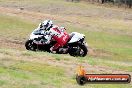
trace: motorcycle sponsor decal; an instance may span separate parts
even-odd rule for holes
[[[126,83],[130,83],[131,81],[131,76],[128,74],[86,74],[86,72],[81,66],[76,77],[76,80],[79,85],[83,85],[87,83],[123,83],[121,84]]]

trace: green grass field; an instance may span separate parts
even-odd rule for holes
[[[102,6],[97,6],[90,4],[86,4],[82,2],[80,3],[76,3],[66,2],[62,0],[29,0],[0,0],[0,60],[0,88],[60,88],[103,88],[131,88],[132,84],[90,84],[83,86],[79,86],[76,82],[75,78],[76,70],[79,65],[84,65],[88,73],[127,73],[132,74],[132,21],[127,19],[131,18],[132,13],[130,9],[126,11],[122,9],[114,8],[109,8]],[[27,51],[24,46],[24,43],[28,37],[28,36],[37,26],[41,20],[43,19],[47,19],[49,18],[54,20],[56,24],[63,25],[66,27],[68,32],[76,31],[82,33],[86,34],[86,41],[88,42],[90,50],[88,55],[84,58],[80,57],[72,57],[68,55],[62,55],[54,54],[43,52],[37,52]],[[24,7],[24,11],[19,12],[20,7]],[[25,15],[30,12],[35,14],[31,15]],[[1,9],[2,6],[6,9],[4,11]],[[38,19],[42,15],[42,19]],[[121,15],[125,13],[127,15]]]

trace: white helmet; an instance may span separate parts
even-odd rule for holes
[[[40,28],[44,29],[45,30],[49,29],[53,24],[54,23],[50,20],[46,20],[42,22],[40,26]]]

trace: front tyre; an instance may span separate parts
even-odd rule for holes
[[[25,42],[25,46],[27,50],[35,51],[35,47],[33,43],[33,40],[28,40]]]

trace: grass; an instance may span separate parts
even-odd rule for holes
[[[121,70],[125,72],[132,72],[132,45],[131,32],[132,34],[131,25],[132,25],[131,21],[125,21],[123,16],[119,15],[119,17],[113,17],[110,19],[102,16],[108,9],[116,14],[121,11],[111,9],[98,6],[95,6],[90,4],[65,2],[61,0],[56,0],[56,2],[52,0],[43,0],[35,1],[37,0],[32,0],[31,8],[26,6],[26,10],[30,10],[36,12],[36,7],[42,6],[47,9],[50,5],[54,4],[52,8],[56,5],[61,8],[57,13],[51,13],[49,9],[42,12],[54,14],[56,16],[60,15],[60,16],[64,17],[63,21],[59,21],[62,19],[56,19],[57,23],[66,26],[68,32],[76,31],[82,33],[86,34],[86,40],[88,43],[90,48],[93,48],[94,54],[89,53],[89,55],[83,58],[79,57],[75,58],[68,55],[53,54],[45,52],[34,52],[25,50],[23,45],[21,43],[18,48],[16,44],[10,42],[17,40],[24,42],[33,29],[37,27],[37,23],[29,21],[27,18],[23,19],[18,16],[12,16],[5,14],[0,13],[0,39],[3,43],[1,41],[0,48],[0,86],[3,88],[10,88],[8,87],[17,88],[63,88],[68,88],[66,87],[75,88],[80,88],[76,83],[75,79],[75,75],[73,75],[75,66],[79,64],[88,64],[92,66],[101,66],[115,70]],[[113,84],[89,84],[81,87],[84,88],[102,88],[102,86],[106,88],[111,88],[109,87],[115,88],[119,87],[120,88],[131,88],[131,84],[121,84],[123,85],[117,84],[113,85]],[[0,5],[6,5],[8,4],[11,8],[10,4],[23,6],[31,3],[31,0],[22,0],[20,5],[19,0],[1,0]],[[90,15],[96,12],[98,13],[94,14],[98,16]],[[101,73],[108,73],[107,69],[106,71]],[[78,13],[74,11],[78,9]],[[88,13],[89,17],[85,17]],[[72,71],[72,75],[70,72],[68,71]],[[61,9],[66,9],[62,11]],[[68,21],[69,22],[65,22],[65,20]],[[98,12],[97,10],[102,11]],[[95,71],[97,74],[96,68]]]
[[[87,61],[87,63],[93,66],[99,66],[97,65],[102,66],[107,67],[107,66],[111,68],[112,70],[112,68],[116,70],[120,70],[118,69],[122,70],[129,71],[131,72],[132,70],[132,66],[130,64],[132,63],[120,61],[113,61],[107,58],[102,59],[98,58],[89,57]]]
[[[110,20],[110,22],[109,23],[109,19],[104,21],[105,20],[98,19],[100,20],[96,20],[92,18],[91,17],[89,21],[82,19],[84,17],[80,17],[80,21],[90,24],[90,26],[96,25],[94,26],[97,28],[99,28],[99,32],[94,31],[94,29],[91,33],[91,31],[88,27],[88,30],[86,28],[84,28],[82,29],[74,26],[70,26],[67,24],[68,25],[67,30],[68,28],[70,32],[75,31],[77,31],[83,33],[87,36],[87,40],[85,40],[89,43],[90,47],[93,47],[101,51],[103,50],[105,52],[106,50],[106,53],[109,52],[112,54],[109,58],[113,60],[130,61],[131,61],[132,48],[131,47],[132,44],[131,40],[131,36],[124,34],[126,35],[119,35],[121,34],[114,35],[116,34],[112,32],[107,32],[107,30],[109,31],[109,26],[107,25],[111,25],[112,29],[119,30],[121,28],[126,31],[129,30],[130,30],[131,33],[130,26],[131,25],[129,25],[123,21],[114,20]],[[1,30],[1,36],[11,38],[11,40],[14,39],[18,39],[24,41],[29,33],[35,28],[36,24],[30,22],[26,20],[19,19],[18,17],[12,17],[1,15],[1,20],[2,20],[0,28]],[[100,30],[102,28],[106,30],[100,31]],[[82,32],[81,30],[87,30],[87,31]],[[98,56],[101,58],[102,58],[102,56]],[[73,25],[72,23],[69,25]],[[12,33],[10,31],[11,29]],[[9,27],[6,27],[7,26]]]
[[[31,23],[26,20],[22,20],[17,17],[12,17],[5,15],[0,15],[0,17],[2,21],[0,23],[1,24],[0,28],[1,34],[0,33],[1,37],[8,37],[9,38],[22,40],[22,38],[23,38],[30,33],[30,32],[34,27],[35,29],[35,24]]]
[[[7,88],[10,86],[13,88],[21,87],[22,88],[39,88],[43,87],[60,88],[66,88],[69,86],[76,87],[74,88],[79,88],[81,87],[77,85],[75,79],[75,75],[67,75],[68,73],[66,69],[66,68],[60,66],[56,66],[52,64],[47,64],[49,63],[44,62],[42,57],[44,57],[46,53],[40,52],[39,53],[23,51],[19,50],[17,50],[17,53],[10,54],[5,55],[7,53],[1,53],[4,54],[5,56],[0,58],[0,80],[1,78],[0,84],[2,88]],[[88,84],[90,85],[82,86],[82,88],[101,88],[102,86],[102,85],[107,88],[108,87],[112,87],[110,86],[117,88],[115,87],[125,88],[123,87],[130,88],[131,85],[127,84],[121,85],[121,86],[117,84],[113,85],[114,84]],[[53,57],[57,56],[61,58],[61,56],[60,55],[56,55],[48,54],[48,56],[52,57],[51,60],[57,60]],[[10,53],[14,51],[15,53],[15,49],[6,49],[6,51],[2,50],[0,51],[2,51]],[[35,61],[34,58],[37,60],[36,56],[39,57],[41,57],[42,60],[41,61]],[[96,65],[95,60],[92,61],[91,64],[95,63],[94,65]],[[82,60],[83,62],[83,59],[79,59],[76,61],[79,62],[79,60]],[[22,55],[18,57],[15,56],[18,55]],[[71,61],[74,59],[76,58],[72,58]],[[91,61],[93,60],[91,59],[88,60]],[[62,59],[59,61],[63,61]],[[100,62],[102,63],[102,61],[98,61]],[[102,66],[102,64],[100,65]],[[26,59],[27,58],[29,59]],[[48,61],[48,58],[47,59]]]
[[[11,85],[9,83],[14,84],[11,82],[14,78],[14,82],[18,83],[18,85],[21,80],[22,83],[20,84],[26,84],[26,80],[27,81],[29,81],[29,84],[32,85],[32,81],[36,81],[37,82],[33,84],[35,85],[36,84],[42,85],[42,84],[45,85],[51,85],[55,87],[56,85],[56,87],[60,85],[63,81],[67,80],[65,76],[65,70],[64,72],[63,68],[55,66],[52,66],[45,63],[44,64],[35,62],[24,61],[18,60],[13,59],[17,57],[11,56],[9,56],[11,58],[7,58],[6,62],[5,59],[7,56],[6,56],[2,59],[1,57],[0,62],[1,63],[2,63],[0,67],[0,78],[3,77],[9,81],[10,81],[7,85],[6,83],[7,86]],[[1,85],[4,85],[4,81],[1,80]],[[35,88],[39,86],[37,85],[36,86]],[[26,87],[28,85],[25,85],[25,86]],[[8,62],[8,66],[7,64]],[[8,77],[9,75],[9,79]]]

